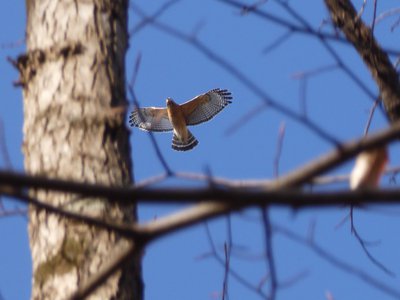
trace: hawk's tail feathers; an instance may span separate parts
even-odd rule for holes
[[[181,151],[187,151],[193,149],[197,144],[198,146],[198,141],[189,130],[188,133],[188,138],[186,141],[182,141],[174,132],[172,142],[172,147],[174,150]]]

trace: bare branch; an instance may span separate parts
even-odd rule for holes
[[[373,16],[373,18],[371,24],[371,32],[372,36],[374,35],[374,31],[376,22],[377,4],[377,0],[374,0]],[[372,40],[371,41],[372,43]]]
[[[247,5],[242,8],[241,14],[245,15],[246,14],[252,11],[253,9],[254,11],[257,7],[261,6],[267,2],[269,0],[259,0],[259,1],[251,5]]]
[[[330,40],[338,42],[345,44],[350,44],[346,39],[339,36],[338,35],[325,32],[315,31],[310,31],[309,28],[304,27],[291,22],[265,11],[260,10],[259,8],[252,9],[250,12],[255,15],[287,29],[293,32],[313,36],[322,39]],[[218,0],[226,4],[237,8],[241,10],[247,5],[242,2],[234,0]],[[400,55],[400,51],[393,49],[385,48],[385,50],[388,54],[396,56]],[[279,4],[283,1],[278,1]]]
[[[285,135],[286,126],[284,122],[282,122],[279,128],[277,144],[276,148],[276,152],[274,160],[274,168],[273,173],[275,178],[278,178],[279,176],[279,165],[282,152],[283,144],[283,142]]]
[[[227,242],[224,243],[225,264],[224,274],[223,285],[223,300],[225,300],[229,299],[228,288],[228,284],[230,269],[230,262],[232,250],[233,243],[232,230],[231,218],[229,214],[227,216]]]
[[[357,15],[357,19],[361,18],[364,12],[367,2],[367,0],[363,0],[363,3]]]
[[[26,193],[17,191],[6,191],[5,192],[3,188],[2,193],[10,197],[14,197],[23,202],[27,204],[34,205],[36,208],[45,210],[50,213],[54,213],[55,214],[91,225],[99,227],[108,230],[116,232],[122,236],[129,238],[135,239],[137,243],[143,243],[145,240],[144,236],[136,226],[130,226],[123,224],[118,224],[115,222],[111,223],[101,219],[93,217],[88,216],[81,213],[77,213],[58,207],[52,205],[48,203],[43,202],[39,200],[29,196]]]
[[[25,208],[16,208],[8,210],[7,210],[2,207],[0,209],[0,218],[4,217],[17,216],[17,215],[22,216],[26,216],[27,212],[27,209]]]
[[[270,208],[266,207],[262,209],[262,217],[264,229],[265,237],[265,249],[267,261],[267,266],[268,272],[270,279],[270,283],[269,300],[276,300],[277,285],[278,287],[274,255],[273,256],[272,234],[273,234],[271,224],[269,217],[269,209]]]
[[[250,189],[229,188],[219,189],[213,188],[151,189],[128,187],[113,187],[97,184],[91,184],[55,179],[51,179],[40,176],[33,176],[4,171],[0,171],[0,192],[12,189],[33,188],[75,193],[85,196],[93,196],[106,198],[112,201],[125,201],[150,200],[154,202],[191,202],[195,200],[211,199],[221,201],[228,199],[233,206],[237,205],[268,204],[274,203],[284,205],[300,206],[315,205],[334,205],[346,203],[357,203],[364,198],[365,203],[373,201],[380,197],[388,202],[397,200],[397,191],[370,191],[342,192],[336,193],[336,197],[339,195],[343,198],[335,198],[329,193],[324,194],[300,193],[288,190],[289,187],[294,187],[308,183],[317,176],[332,169],[342,163],[350,159],[361,151],[370,149],[385,144],[399,136],[400,132],[400,122],[397,122],[387,129],[375,134],[371,134],[367,137],[342,145],[337,149],[273,181],[266,185]],[[297,195],[297,201],[290,201],[289,198]],[[224,211],[228,207],[219,207]],[[286,188],[280,192],[280,188]]]
[[[394,8],[392,9],[391,9],[382,13],[376,17],[375,21],[375,25],[376,25],[384,19],[389,17],[400,13],[400,8]]]
[[[307,247],[311,250],[316,254],[337,268],[360,279],[360,280],[365,282],[385,293],[397,299],[400,299],[400,291],[393,288],[371,276],[362,270],[351,265],[343,261],[336,257],[332,254],[325,250],[315,242],[311,242],[307,239],[302,237],[291,231],[281,226],[273,225],[273,228],[277,233],[282,234],[291,240],[295,241],[297,243]]]
[[[170,0],[163,4],[153,15],[143,19],[139,24],[129,31],[129,37],[132,38],[132,36],[136,34],[147,25],[151,23],[162,15],[162,14],[179,1],[180,0]],[[131,1],[131,5],[132,7],[132,3]]]
[[[224,243],[225,264],[224,273],[223,285],[222,300],[226,300],[229,298],[228,293],[228,282],[230,266],[230,254],[231,250],[227,243]]]
[[[378,106],[380,102],[380,98],[379,98],[375,100],[370,110],[369,116],[367,122],[364,132],[365,137],[368,133],[372,119],[374,115],[375,111]]]
[[[289,287],[293,285],[301,280],[305,278],[309,275],[310,271],[306,270],[304,270],[293,276],[292,277],[278,283],[278,287],[281,289]]]
[[[359,243],[362,249],[370,261],[376,266],[388,275],[392,277],[396,276],[394,272],[390,270],[382,263],[376,258],[372,255],[370,251],[368,250],[366,241],[361,237],[356,228],[354,221],[354,209],[353,205],[350,209],[350,213],[351,231],[354,235]]]
[[[257,286],[250,283],[237,272],[234,269],[230,268],[229,270],[229,274],[242,285],[249,290],[253,292],[264,299],[267,299],[267,295],[258,287]],[[221,266],[225,268],[225,263],[224,261],[218,253],[211,235],[211,233],[207,224],[208,223],[205,223],[205,227],[208,240],[211,247],[211,249],[212,255],[215,259]]]
[[[332,19],[335,25],[343,31],[347,39],[351,42],[358,52],[360,56],[369,69],[380,90],[381,97],[390,120],[393,122],[400,119],[400,85],[397,73],[390,61],[385,51],[379,45],[375,39],[371,30],[361,20],[356,18],[356,12],[352,4],[349,0],[325,0],[326,5],[330,11]]]
[[[273,42],[269,45],[263,49],[262,53],[265,54],[269,53],[270,52],[278,47],[290,38],[293,33],[291,30],[289,30],[280,36]]]
[[[339,66],[336,64],[329,64],[331,65],[322,66],[318,68],[312,70],[299,72],[292,74],[292,78],[295,79],[300,79],[307,78],[318,75],[322,73],[329,72],[338,68]]]
[[[254,117],[262,112],[269,107],[266,103],[261,103],[246,113],[235,121],[225,132],[226,135],[231,135],[241,128],[247,123]]]
[[[339,55],[331,45],[327,41],[326,37],[323,35],[318,35],[314,34],[321,42],[324,47],[333,58],[338,66],[344,71],[357,86],[373,100],[376,98],[374,94],[364,82],[354,73],[352,69],[347,66],[343,61]],[[288,3],[284,2],[278,2],[288,13],[302,24],[305,28],[311,32],[316,32],[309,23],[306,19],[301,16],[294,10],[291,7]]]

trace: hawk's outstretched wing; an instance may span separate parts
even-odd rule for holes
[[[146,131],[170,131],[174,129],[168,117],[167,108],[148,107],[142,108],[136,109],[130,114],[129,121],[130,126],[134,126]]]
[[[226,106],[230,103],[232,98],[231,94],[228,90],[224,89],[213,89],[204,94],[197,96],[192,99],[181,105],[183,112],[186,118],[187,125],[194,125],[208,121],[212,118]]]

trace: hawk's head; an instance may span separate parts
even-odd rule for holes
[[[166,100],[166,103],[167,107],[170,107],[178,105],[173,101],[173,99],[168,97]]]

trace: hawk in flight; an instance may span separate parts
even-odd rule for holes
[[[129,124],[143,130],[159,132],[173,131],[172,148],[178,151],[186,151],[192,149],[198,144],[197,140],[189,130],[187,126],[200,124],[211,119],[226,106],[231,102],[232,97],[230,92],[225,89],[214,89],[203,94],[199,95],[188,101],[180,105],[176,103],[170,98],[166,98],[166,108],[154,107],[136,108],[130,115],[129,120]]]

